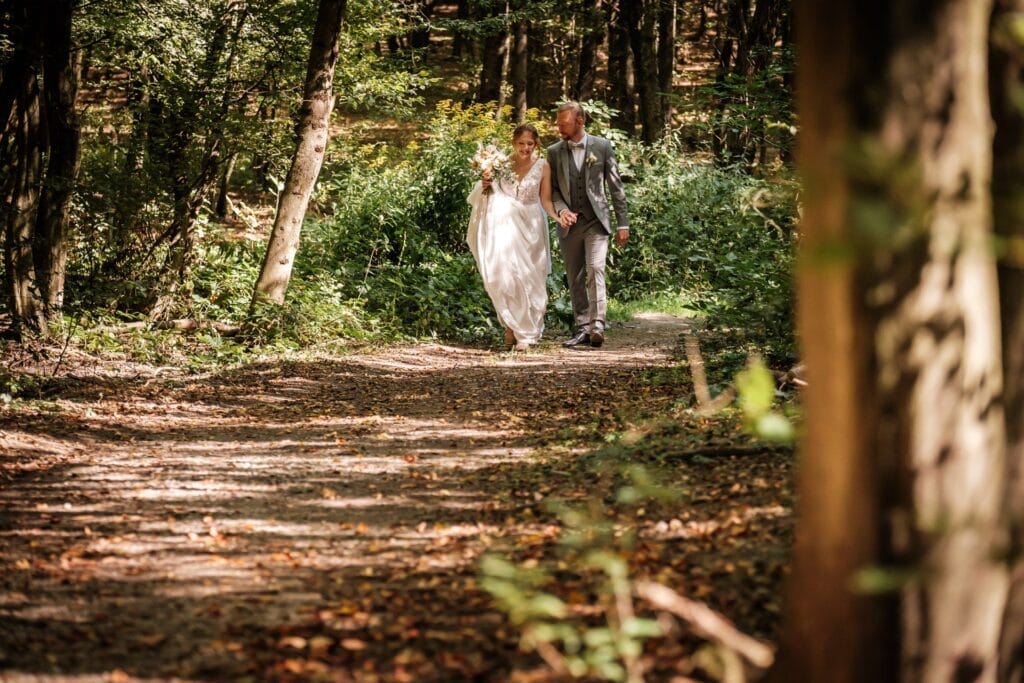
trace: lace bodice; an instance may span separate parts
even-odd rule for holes
[[[543,165],[547,162],[543,159],[537,159],[521,180],[517,179],[514,173],[508,178],[502,178],[499,182],[502,191],[524,204],[535,203],[539,201],[539,194],[542,177]]]

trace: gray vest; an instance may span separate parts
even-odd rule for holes
[[[571,186],[571,210],[582,219],[581,223],[589,223],[594,220],[596,216],[586,192],[586,164],[585,160],[582,172],[577,169],[570,149],[569,152],[569,178]]]

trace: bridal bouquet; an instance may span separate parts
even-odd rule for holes
[[[509,157],[494,144],[483,145],[482,143],[478,143],[478,147],[474,156],[470,159],[471,167],[475,170],[481,171],[482,176],[486,178],[494,178],[496,173],[507,172],[510,166]],[[493,188],[489,187],[484,190],[485,194],[489,194],[493,193]]]

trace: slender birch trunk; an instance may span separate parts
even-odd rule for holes
[[[279,200],[274,225],[261,271],[255,286],[250,312],[262,301],[283,304],[300,240],[301,227],[313,188],[321,168],[329,138],[329,125],[333,102],[332,81],[338,50],[341,26],[346,6],[346,0],[320,0],[306,75],[303,100],[297,127],[297,147]]]

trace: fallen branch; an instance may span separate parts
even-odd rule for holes
[[[684,347],[694,386],[694,393],[698,403],[698,412],[705,414],[715,413],[731,403],[735,397],[735,392],[731,386],[712,399],[710,389],[704,369],[705,365],[697,338],[693,335],[687,334],[685,338]]]
[[[214,321],[200,321],[193,319],[178,319],[166,321],[140,321],[124,323],[116,325],[95,326],[94,330],[102,332],[112,332],[117,333],[140,329],[146,329],[177,330],[185,332],[192,332],[203,329],[210,329],[225,337],[235,336],[241,331],[241,326]]]
[[[753,665],[762,669],[768,669],[774,661],[774,648],[743,633],[724,617],[710,608],[706,604],[689,599],[661,584],[648,581],[638,581],[635,586],[637,594],[657,608],[667,611],[687,622],[696,634],[721,645],[740,654]]]
[[[658,453],[657,458],[665,461],[682,460],[693,457],[707,457],[750,456],[780,454],[789,454],[793,452],[793,446],[772,444],[768,445],[741,446],[723,445],[705,446],[677,451],[670,450]]]

